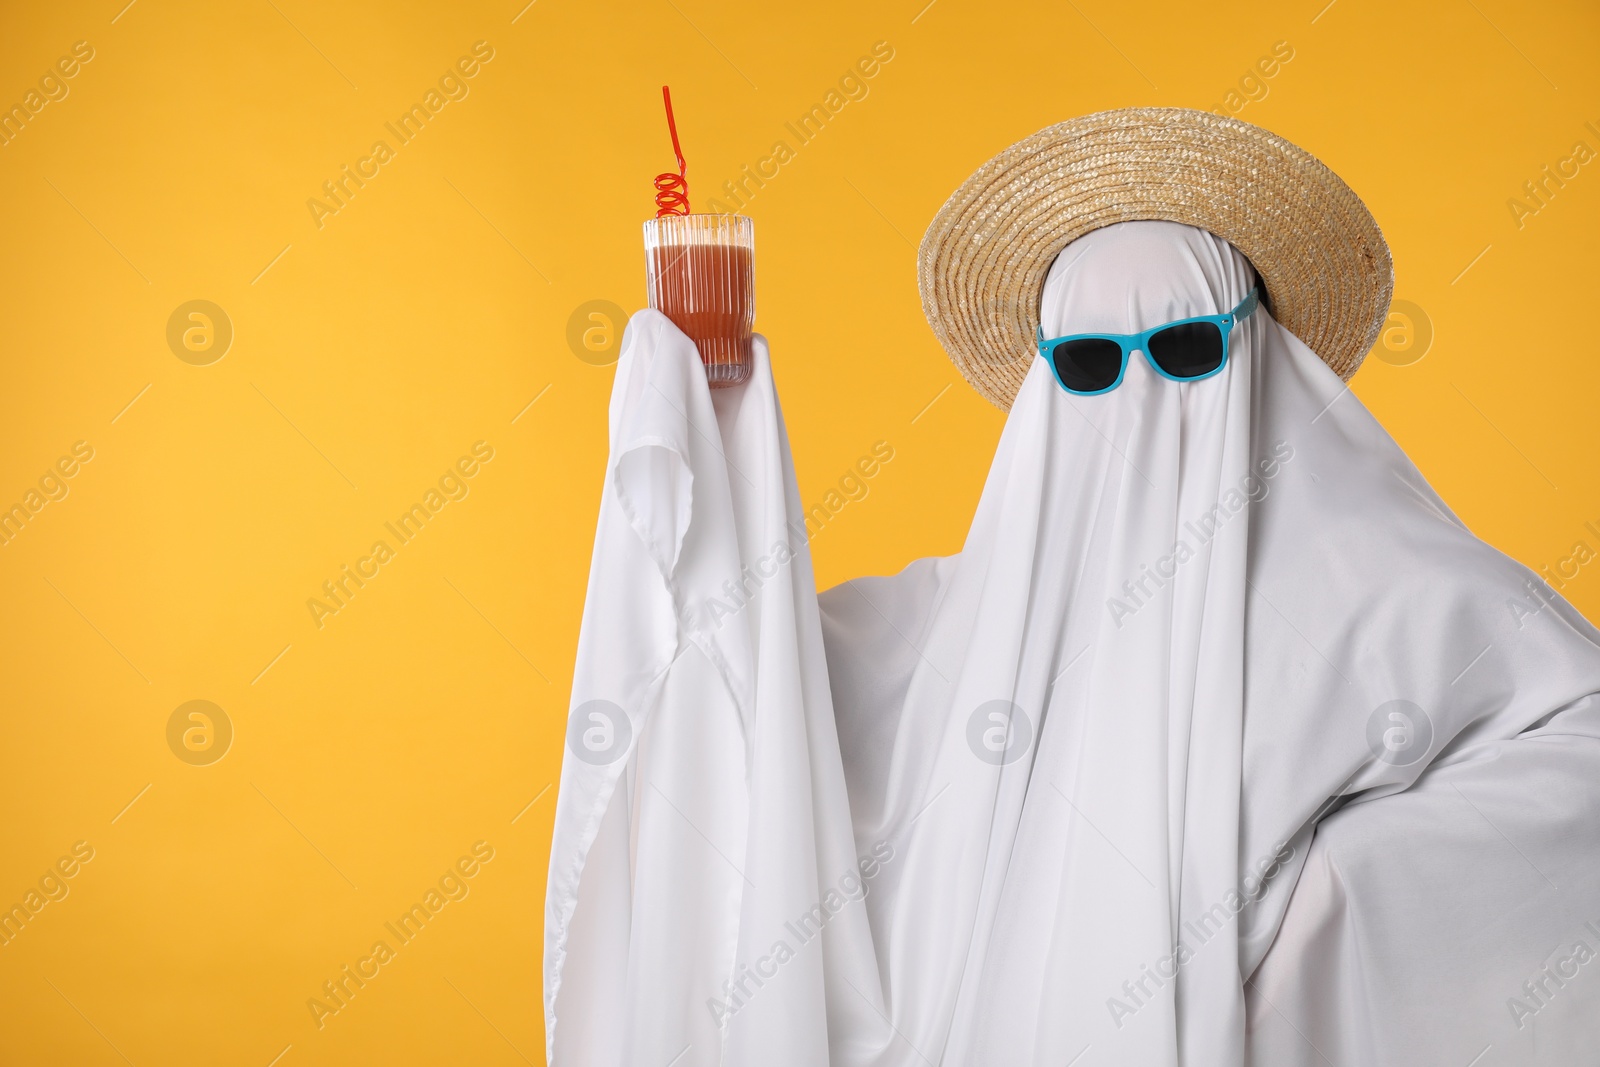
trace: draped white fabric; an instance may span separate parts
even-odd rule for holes
[[[613,392],[609,459],[578,653],[546,898],[545,1006],[550,1062],[577,1065],[827,1064],[830,1025],[861,1032],[874,1005],[856,999],[850,987],[873,992],[877,981],[863,909],[833,905],[859,898],[873,859],[855,857],[831,708],[812,575],[789,452],[762,339],[753,378],[744,388],[709,393],[694,345],[660,313],[644,311],[628,326]]]
[[[1326,1067],[1327,1063],[1391,1067],[1416,1064],[1541,1065],[1560,1067],[1594,1062],[1600,1027],[1600,701],[1588,697],[1517,737],[1467,742],[1422,775],[1410,789],[1377,802],[1353,805],[1322,822],[1275,943],[1248,986],[1252,1067]]]
[[[547,904],[546,1018],[556,1063],[853,1065],[1453,1063],[1497,1046],[1516,1064],[1534,1025],[1543,1049],[1599,1038],[1582,968],[1528,1020],[1507,1007],[1565,937],[1600,949],[1600,728],[1589,694],[1600,691],[1600,635],[1526,570],[1467,533],[1343,383],[1262,309],[1234,330],[1228,369],[1203,383],[1168,382],[1136,355],[1120,388],[1098,398],[1067,395],[1038,360],[1012,408],[963,552],[823,593],[819,631],[789,460],[763,345],[751,385],[708,397],[687,342],[661,317],[642,312],[630,327],[612,404],[612,447],[573,697],[575,713],[600,698],[626,709],[633,744],[613,763],[577,755],[595,721],[575,714],[563,774]],[[1222,240],[1178,224],[1139,222],[1094,231],[1059,256],[1042,294],[1045,333],[1126,332],[1234,307],[1256,281],[1246,260]],[[782,537],[793,560],[759,567]],[[710,599],[751,601],[727,617]]]

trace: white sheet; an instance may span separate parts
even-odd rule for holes
[[[1511,1064],[1562,1067],[1593,1062],[1600,1029],[1600,873],[1600,701],[1588,697],[1515,738],[1472,743],[1434,765],[1406,792],[1344,810],[1322,822],[1274,945],[1247,986],[1252,1067],[1326,1067],[1327,1063],[1385,1067],[1432,1063],[1498,1067]]]
[[[1462,1017],[1506,1010],[1498,990],[1530,954],[1548,957],[1546,926],[1511,918],[1426,990],[1416,961],[1438,945],[1407,933],[1406,916],[1424,912],[1412,870],[1457,887],[1428,930],[1454,930],[1507,894],[1473,896],[1485,848],[1427,828],[1460,830],[1465,814],[1410,818],[1410,799],[1438,794],[1452,766],[1477,775],[1495,746],[1523,746],[1493,776],[1461,780],[1490,822],[1551,781],[1561,788],[1523,822],[1563,857],[1568,910],[1600,911],[1600,850],[1571,828],[1600,822],[1600,764],[1582,697],[1600,690],[1600,648],[1593,628],[1519,565],[1470,536],[1336,376],[1261,311],[1235,330],[1230,368],[1210,381],[1181,385],[1156,377],[1137,355],[1118,391],[1089,399],[1064,394],[1038,362],[1013,407],[963,552],[886,578],[861,578],[822,595],[822,666],[804,547],[734,620],[696,608],[800,517],[764,346],[750,387],[707,396],[689,344],[658,316],[641,313],[631,324],[614,396],[612,453],[579,656],[574,708],[600,695],[628,709],[635,750],[600,769],[569,754],[563,774],[547,904],[546,1013],[555,1063],[898,1064],[1228,1064],[1296,1062],[1289,1031],[1313,1029],[1348,1062],[1433,1062],[1415,1052],[1463,1036]],[[1172,223],[1132,223],[1099,230],[1072,244],[1053,267],[1042,299],[1046,333],[1133,330],[1233,307],[1254,281],[1247,261],[1219,239]],[[1549,1045],[1598,1037],[1576,994],[1537,1013]],[[826,900],[825,932],[779,966],[769,962],[791,919]],[[1384,998],[1436,1006],[1434,1014],[1372,1008]],[[1339,883],[1340,857],[1360,854],[1362,879]],[[1381,935],[1349,919],[1369,912],[1395,917]],[[1342,803],[1325,836],[1310,845],[1317,820]],[[743,967],[774,970],[758,989]],[[1554,732],[1512,740],[1533,724]]]
[[[859,1031],[870,1005],[849,991],[878,986],[860,896],[877,860],[855,856],[823,658],[814,589],[791,463],[763,340],[757,338],[755,375],[743,389],[709,393],[694,345],[659,313],[635,314],[626,332],[611,405],[611,446],[577,661],[546,898],[545,1012],[550,1062],[577,1065],[827,1064],[830,1021]]]

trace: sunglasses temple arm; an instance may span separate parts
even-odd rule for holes
[[[1259,288],[1252,288],[1246,296],[1230,314],[1234,322],[1238,322],[1249,316],[1255,310],[1259,303]]]

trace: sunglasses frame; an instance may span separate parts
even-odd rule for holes
[[[1169,322],[1135,334],[1084,333],[1044,339],[1041,325],[1036,327],[1038,355],[1045,360],[1058,384],[1063,390],[1077,396],[1097,396],[1114,390],[1123,382],[1133,350],[1141,351],[1151,368],[1160,376],[1174,382],[1199,382],[1220,373],[1227,365],[1230,348],[1229,339],[1233,326],[1249,316],[1259,305],[1259,288],[1252,288],[1243,300],[1230,312],[1220,315],[1192,317]],[[1177,377],[1163,370],[1149,353],[1148,342],[1152,336],[1170,328],[1196,323],[1211,323],[1219,329],[1222,341],[1222,355],[1217,367],[1203,374],[1192,377]],[[1121,364],[1115,380],[1103,389],[1087,391],[1072,388],[1063,382],[1052,355],[1056,346],[1071,341],[1088,339],[1113,341],[1121,347]]]

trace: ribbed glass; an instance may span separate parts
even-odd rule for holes
[[[749,378],[752,363],[751,340],[755,310],[753,220],[743,216],[706,213],[652,218],[644,223],[649,307],[662,312],[695,341],[705,365],[708,380],[713,387],[737,384]]]

